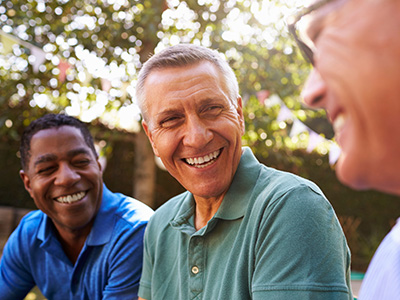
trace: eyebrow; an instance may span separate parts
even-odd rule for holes
[[[182,110],[180,109],[175,109],[167,108],[169,109],[162,110],[156,114],[156,119],[161,118],[159,117],[163,118],[161,117],[166,116],[173,114],[176,114],[180,112]]]
[[[45,154],[40,156],[39,156],[34,163],[34,167],[35,167],[40,164],[43,163],[55,161],[57,158],[58,157],[54,154]],[[77,148],[67,152],[67,157],[71,158],[77,155],[82,154],[90,155],[90,151],[88,149],[84,148]]]

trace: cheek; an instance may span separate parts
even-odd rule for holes
[[[32,197],[38,197],[43,196],[46,191],[49,184],[49,180],[35,180],[31,182],[31,189]]]
[[[166,131],[168,132],[157,133],[153,135],[153,147],[155,154],[161,158],[163,160],[167,158],[172,155],[176,148],[179,141],[179,132],[177,131]]]

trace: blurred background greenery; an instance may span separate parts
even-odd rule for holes
[[[251,148],[260,160],[269,166],[299,174],[317,183],[333,205],[340,219],[352,251],[353,270],[364,271],[378,244],[394,223],[400,208],[400,201],[395,197],[369,191],[355,192],[337,182],[330,156],[335,146],[332,130],[323,111],[310,110],[300,103],[300,91],[310,69],[297,50],[286,28],[286,18],[306,4],[299,0],[144,0],[133,1],[123,0],[0,0],[0,205],[35,209],[19,178],[19,138],[23,128],[36,118],[48,112],[62,112],[75,116],[88,123],[98,145],[102,158],[106,163],[104,178],[110,189],[132,195],[155,208],[184,189],[157,163],[140,126],[140,116],[134,97],[137,72],[151,54],[171,45],[183,42],[199,44],[219,50],[225,57],[237,75],[244,104],[246,127],[243,143]],[[309,149],[310,141],[316,135],[320,138],[318,144]],[[293,128],[300,122],[304,129],[293,135]],[[291,113],[282,119],[283,109]]]

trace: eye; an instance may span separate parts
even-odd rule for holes
[[[203,116],[208,117],[215,117],[219,115],[223,110],[224,107],[220,105],[212,105],[205,107],[201,113]]]
[[[305,33],[303,37],[303,38],[308,39],[310,43],[315,43],[319,36],[323,28],[321,24],[315,22],[311,24],[305,29]]]
[[[78,158],[73,159],[72,164],[75,166],[79,167],[83,167],[89,165],[91,163],[91,159],[90,158],[82,157],[84,158],[80,157],[76,157]]]
[[[47,167],[42,167],[37,170],[37,173],[41,175],[44,175],[52,173],[55,169],[55,167],[53,166],[45,166]]]
[[[75,165],[80,165],[78,166],[87,165],[91,162],[90,161],[89,159],[82,159],[84,160],[79,160],[74,162]]]
[[[76,167],[84,167],[88,165],[92,162],[92,159],[88,154],[84,153],[79,153],[79,154],[71,158],[71,164]]]
[[[172,128],[179,125],[182,121],[182,117],[178,116],[169,116],[171,117],[167,117],[160,121],[159,123],[162,128]]]

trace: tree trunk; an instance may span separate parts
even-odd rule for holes
[[[156,176],[156,168],[154,156],[151,146],[144,131],[140,129],[140,132],[136,134],[135,141],[135,150],[133,188],[133,193],[134,197],[150,206],[154,209],[156,208],[155,198]],[[157,36],[158,27],[161,21],[162,12],[167,8],[166,0],[157,0],[147,3],[151,5],[151,9],[146,10],[149,12],[148,19],[150,23],[146,27],[146,34],[140,38],[142,42],[139,53],[142,65],[152,54],[159,40]]]
[[[135,198],[143,202],[154,209],[156,208],[155,201],[156,172],[156,168],[153,151],[145,133],[142,130],[135,135],[134,167],[133,186],[133,194]]]

